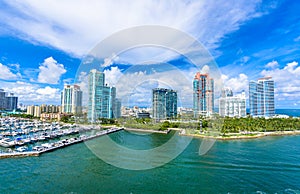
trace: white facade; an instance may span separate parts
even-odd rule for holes
[[[41,107],[39,106],[34,106],[34,117],[40,117],[41,115]]]
[[[61,98],[62,112],[65,113],[71,113],[75,114],[77,113],[81,113],[82,109],[82,91],[81,91],[79,86],[77,85],[64,85],[64,89],[63,89]]]
[[[227,116],[228,117],[245,117],[246,115],[246,99],[245,92],[242,92],[241,94],[234,96],[229,96],[223,95],[219,100],[219,115],[223,117]]]
[[[34,115],[34,112],[35,106],[31,105],[33,106],[27,106],[27,114],[32,115]]]

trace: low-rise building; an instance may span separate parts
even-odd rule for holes
[[[59,113],[43,113],[41,114],[40,115],[40,119],[44,121],[54,120],[59,121],[60,121],[63,116],[67,115],[69,114]]]
[[[245,117],[246,115],[246,97],[245,92],[242,92],[242,93],[235,96],[233,94],[232,90],[227,88],[222,90],[222,96],[219,100],[219,115],[223,117]]]

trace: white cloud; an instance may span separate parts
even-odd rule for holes
[[[230,78],[226,75],[222,75],[222,77],[224,84],[225,87],[228,87],[232,89],[234,93],[238,93],[244,90],[244,91],[248,91],[248,84],[249,86],[248,76],[242,73],[237,76],[239,77],[230,77]]]
[[[263,70],[261,73],[262,76],[271,76],[275,82],[275,96],[276,94],[278,100],[292,103],[294,101],[298,100],[300,95],[300,67],[298,63],[299,62],[294,61],[289,63],[288,63],[282,68],[277,68],[270,70]]]
[[[66,71],[63,65],[64,64],[60,64],[55,60],[51,57],[47,58],[46,58],[42,64],[39,67],[40,73],[39,71],[38,79],[37,81],[41,83],[56,84],[58,84],[61,76],[62,74],[66,73]]]
[[[296,42],[300,41],[300,36],[299,36],[295,38],[294,41]]]
[[[273,60],[273,61],[270,62],[265,65],[265,67],[270,68],[274,68],[279,66],[278,62]]]
[[[60,91],[56,88],[52,88],[48,86],[44,87],[46,88],[40,88],[36,90],[37,94],[52,96],[53,96]]]
[[[118,81],[123,74],[122,74],[120,69],[117,67],[112,67],[108,70],[104,70],[105,78],[105,83],[106,83],[110,86],[115,86]]]
[[[106,67],[109,67],[113,62],[119,59],[119,58],[114,52],[111,57],[107,58],[104,59],[104,63],[100,66],[104,68]]]
[[[1,10],[0,15],[1,22],[14,31],[18,31],[19,36],[35,43],[40,43],[53,46],[67,52],[73,53],[81,56],[86,54],[96,43],[115,32],[124,29],[135,26],[144,25],[162,25],[172,27],[188,33],[195,37],[208,48],[215,48],[220,40],[227,34],[238,29],[241,24],[250,19],[261,16],[264,13],[257,11],[262,1],[258,0],[249,1],[243,0],[233,3],[226,1],[228,0],[212,1],[208,0],[204,1],[156,1],[150,0],[142,1],[136,0],[129,3],[124,1],[90,1],[87,4],[84,0],[72,1],[33,1],[26,0],[22,1],[5,1],[11,9]]]
[[[12,80],[16,79],[20,77],[20,74],[15,74],[6,66],[1,63],[0,64],[0,79],[8,80]]]
[[[22,103],[27,105],[36,104],[60,104],[60,92],[59,88],[50,87],[50,86],[43,87],[37,84],[34,84],[18,81],[13,83],[11,82],[0,82],[0,84],[5,91],[12,93],[14,93],[19,99],[18,98],[19,103]]]
[[[78,77],[77,82],[76,84],[80,86],[81,91],[83,92],[82,101],[83,105],[87,105],[88,101],[88,73],[86,72],[80,72],[79,76]]]

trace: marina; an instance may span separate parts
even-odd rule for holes
[[[88,140],[108,134],[123,130],[123,128],[112,128],[104,130],[97,126],[84,126],[65,124],[60,124],[56,122],[49,123],[45,123],[37,120],[34,121],[26,119],[4,118],[0,118],[0,158],[19,157],[34,156],[38,156],[44,153],[48,152]]]

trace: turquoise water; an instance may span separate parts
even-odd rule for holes
[[[201,139],[193,139],[187,148],[176,158],[170,162],[158,168],[136,171],[117,168],[104,162],[93,154],[84,142],[36,157],[0,159],[0,193],[300,193],[300,136],[287,136],[283,137],[269,137],[251,140],[217,141],[209,152],[203,156],[197,155]],[[180,145],[182,138],[173,133],[166,135],[155,134],[149,135],[139,135],[123,131],[109,135],[113,140],[124,146],[142,150],[162,145],[175,135]],[[103,137],[89,141],[89,145],[98,145]],[[121,162],[135,163],[134,158],[126,158],[122,157]],[[112,150],[103,150],[104,153]],[[119,159],[117,154],[114,159]]]

